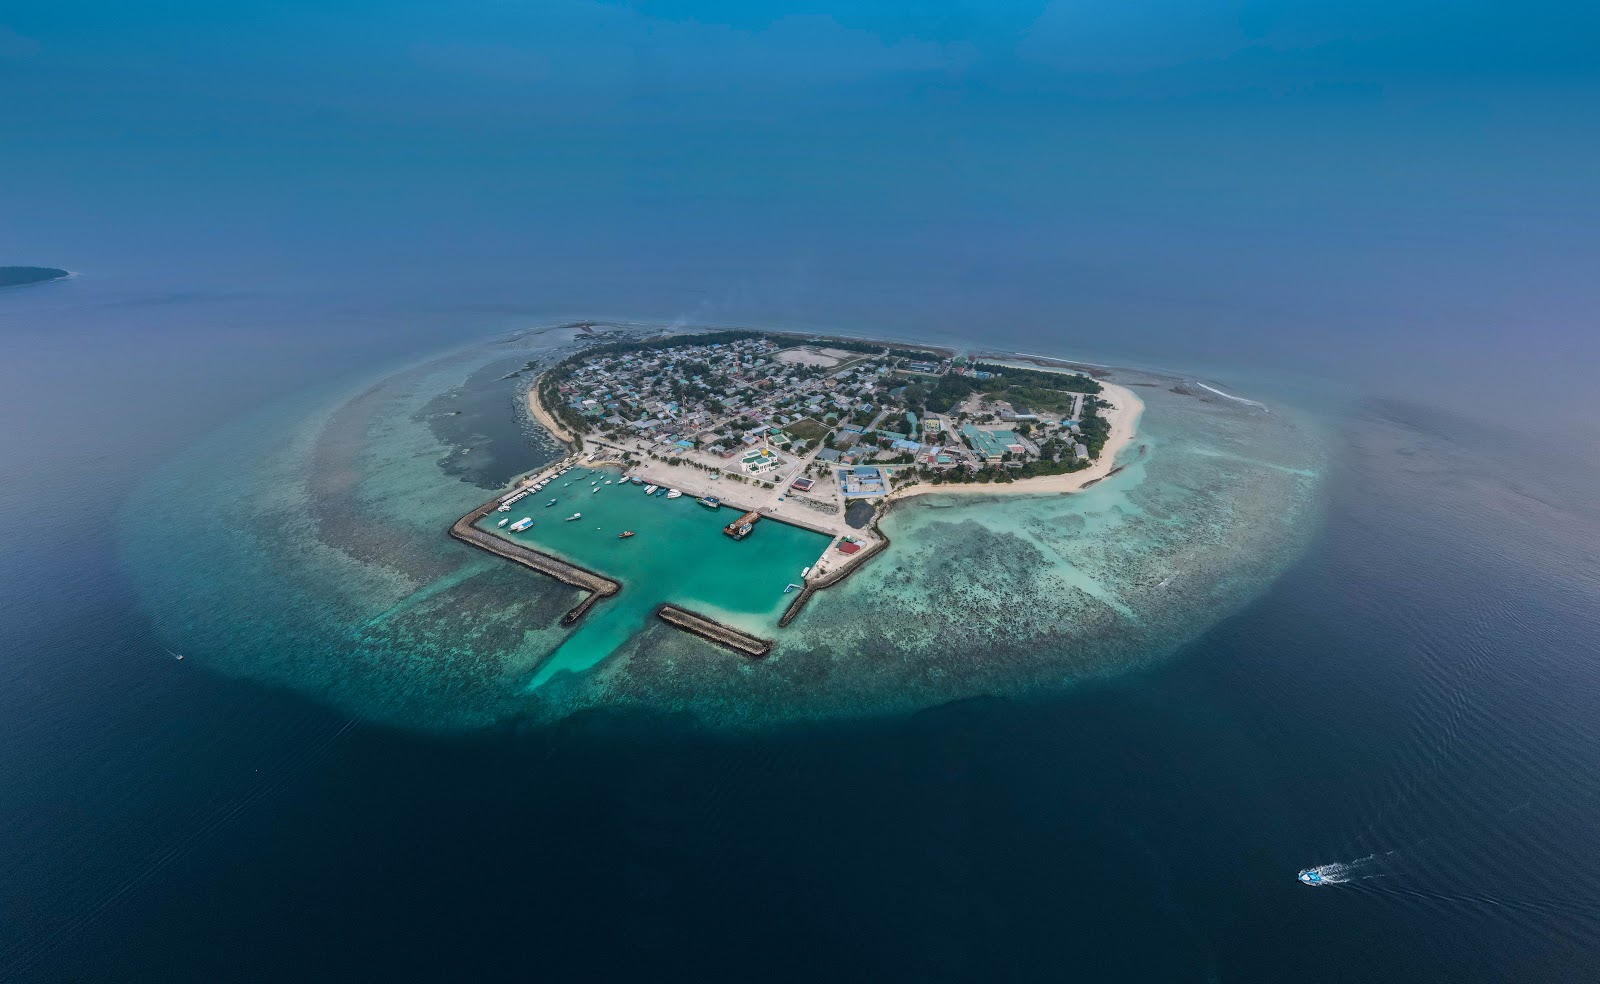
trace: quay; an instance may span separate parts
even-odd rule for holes
[[[589,596],[562,617],[562,625],[574,625],[599,601],[617,594],[621,589],[620,583],[595,572],[480,529],[475,524],[498,509],[509,496],[501,496],[487,502],[458,519],[448,530],[451,537],[574,587],[590,592]]]
[[[745,513],[737,519],[726,525],[723,529],[724,534],[736,540],[743,540],[751,531],[754,524],[763,517],[758,511],[752,510]]]
[[[669,603],[660,606],[656,613],[658,618],[679,629],[726,648],[748,658],[759,659],[771,652],[772,642],[731,627]]]

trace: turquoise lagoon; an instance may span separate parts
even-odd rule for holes
[[[675,603],[764,637],[772,636],[779,615],[793,596],[784,594],[786,586],[801,581],[801,571],[815,563],[832,540],[830,536],[771,520],[761,520],[748,538],[737,542],[720,531],[740,511],[730,508],[712,510],[689,496],[644,495],[642,487],[621,481],[619,470],[578,468],[518,502],[509,514],[492,513],[479,526],[621,581],[623,588],[616,596],[599,602],[542,666],[529,685],[536,689],[559,672],[583,672],[598,663],[643,629],[659,603]],[[494,529],[500,518],[533,518],[536,525],[520,534]],[[629,539],[619,538],[628,529],[636,534]],[[582,519],[567,521],[576,512]]]
[[[688,713],[715,727],[764,727],[780,721],[899,713],[966,697],[1025,694],[1133,671],[1164,658],[1266,589],[1319,523],[1326,439],[1318,421],[1234,379],[1224,389],[1268,402],[1268,410],[1213,396],[1178,375],[1147,370],[1114,371],[1146,404],[1138,438],[1120,457],[1121,473],[1072,495],[925,496],[897,504],[880,524],[894,545],[855,577],[817,596],[795,624],[776,629],[788,585],[828,542],[820,534],[764,520],[742,544],[719,534],[731,514],[613,484],[592,494],[587,477],[521,501],[509,518],[534,517],[528,541],[623,581],[624,589],[572,629],[559,621],[583,594],[447,538],[449,524],[523,472],[566,453],[525,415],[525,375],[509,379],[503,367],[554,361],[581,344],[570,332],[543,330],[497,338],[338,392],[314,394],[228,426],[178,458],[133,495],[118,524],[122,558],[164,643],[202,667],[308,692],[364,718],[435,731],[556,720],[590,708]],[[660,623],[650,613],[662,600],[684,604],[776,640],[772,656],[753,664]]]

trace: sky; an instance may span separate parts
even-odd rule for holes
[[[0,4],[0,262],[57,265],[112,280],[188,289],[320,296],[332,304],[482,305],[484,310],[886,330],[1207,367],[1236,365],[1325,374],[1471,409],[1489,386],[1523,386],[1529,408],[1596,420],[1600,289],[1600,6],[1579,3],[1056,0],[1023,3],[751,2],[516,0],[83,3]]]

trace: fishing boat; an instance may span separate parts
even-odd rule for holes
[[[510,521],[509,517],[501,519],[497,524],[497,528],[504,528]]]
[[[533,520],[529,517],[525,517],[510,526],[510,531],[515,532],[521,532],[526,530],[533,525]]]
[[[667,496],[670,499],[674,499],[682,496],[682,493],[679,489],[668,489]]]
[[[566,521],[573,521],[581,519],[581,512],[575,512],[574,514],[566,518]]]
[[[1298,873],[1298,880],[1302,883],[1313,887],[1325,884],[1322,875],[1316,869],[1307,869]]]
[[[629,531],[624,531],[618,535],[621,540],[622,539],[633,537],[636,534],[631,530]]]

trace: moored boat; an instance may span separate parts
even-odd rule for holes
[[[668,489],[667,496],[670,499],[674,499],[682,496],[682,493],[679,489]]]
[[[653,495],[658,489],[660,487],[654,484],[650,484],[643,489],[645,495]]]
[[[697,500],[699,504],[712,509],[719,509],[721,504],[719,498],[712,496],[706,496]]]
[[[501,519],[497,524],[497,528],[504,528],[510,521],[509,517]]]
[[[529,517],[524,517],[509,527],[510,531],[515,532],[521,532],[526,530],[533,525],[533,520]]]

